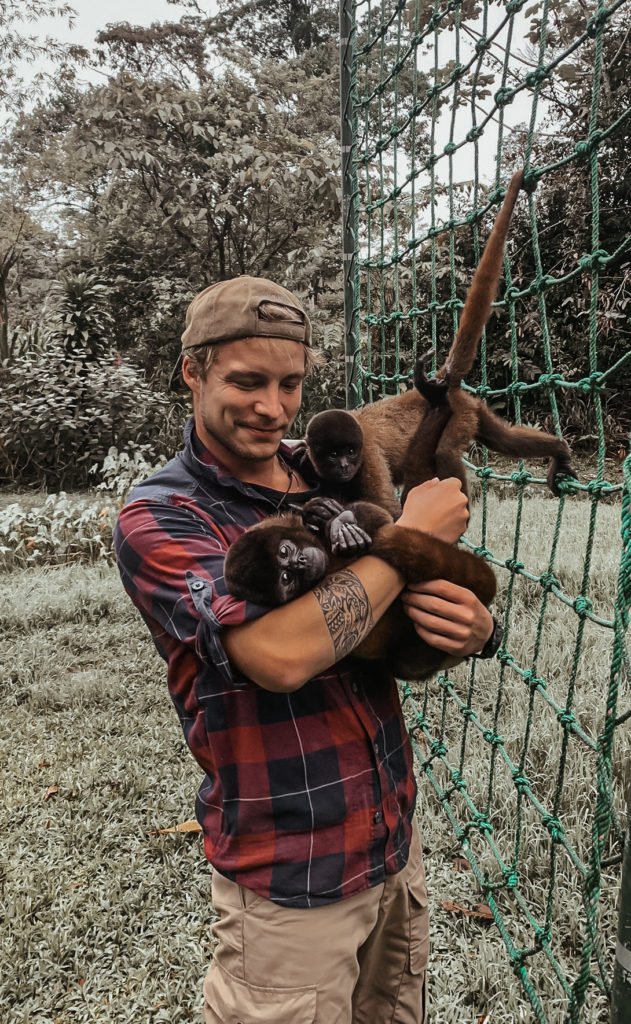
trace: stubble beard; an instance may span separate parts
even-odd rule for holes
[[[238,459],[249,462],[264,462],[274,458],[281,442],[279,440],[273,453],[256,452],[256,447],[241,445],[231,435],[223,436],[219,436],[209,423],[202,417],[202,423],[209,437],[225,450]]]

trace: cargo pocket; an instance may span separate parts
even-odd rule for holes
[[[215,963],[204,980],[205,1016],[206,1024],[314,1024],[316,1011],[316,987],[298,988],[273,988],[261,987],[246,983],[230,974]]]
[[[419,871],[407,882],[409,911],[409,962],[408,967],[411,974],[418,975],[424,972],[427,967],[429,952],[429,919],[427,890],[424,870],[422,866]]]

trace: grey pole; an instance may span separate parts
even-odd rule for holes
[[[356,192],[356,180],[353,167],[353,71],[355,32],[353,21],[353,0],[340,0],[340,105],[342,168],[342,218],[345,330],[345,360],[346,402],[347,408],[354,408],[361,404],[361,397],[356,364],[358,356],[356,275],[357,246],[355,217],[357,197]]]

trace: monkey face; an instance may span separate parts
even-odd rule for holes
[[[361,449],[354,445],[338,445],[334,448],[325,450],[317,454],[317,467],[322,469],[321,475],[324,479],[344,484],[354,478],[359,467]]]
[[[289,538],[281,538],[278,545],[272,577],[275,581],[275,594],[278,604],[284,604],[306,592],[326,574],[327,558],[323,548],[301,540],[296,541]]]

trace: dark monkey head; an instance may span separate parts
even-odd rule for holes
[[[309,456],[316,472],[321,479],[338,483],[346,483],[354,478],[361,464],[363,445],[363,434],[360,426],[353,416],[342,410],[329,410],[318,414],[309,421],[306,433],[306,440]]]
[[[224,576],[227,589],[235,598],[271,607],[286,603],[309,590],[327,574],[328,558],[325,549],[315,535],[302,526],[292,526],[290,522],[270,525],[269,521],[264,521],[265,530],[251,528],[234,543],[229,550],[225,561]]]

